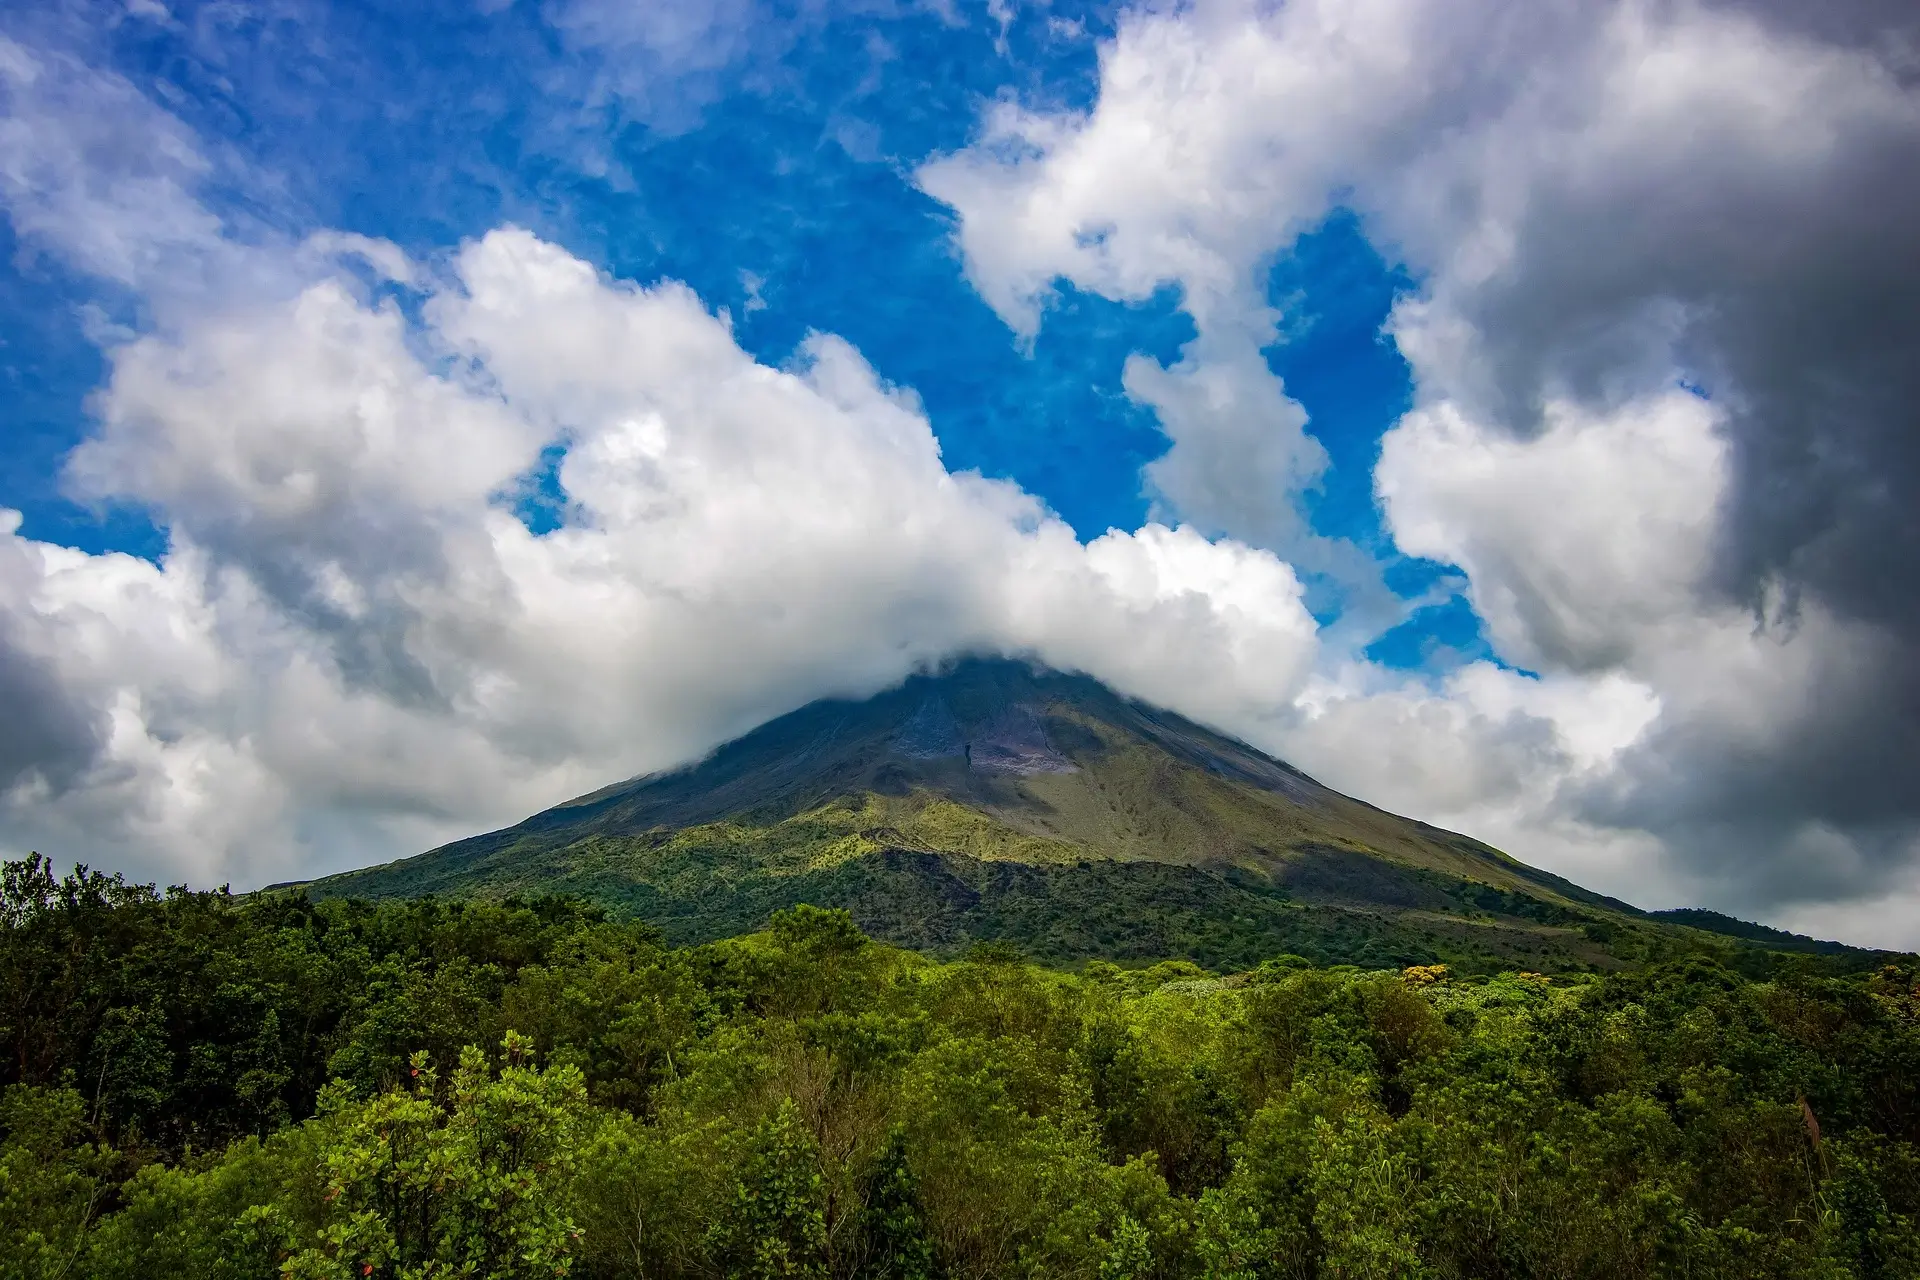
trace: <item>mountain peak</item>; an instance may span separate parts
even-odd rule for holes
[[[1012,659],[968,658],[865,699],[824,699],[772,720],[689,765],[610,786],[502,830],[315,885],[318,893],[500,895],[547,891],[578,892],[690,940],[756,928],[772,910],[799,901],[848,907],[871,933],[943,950],[981,939],[1008,938],[1055,959],[1188,957],[1211,963],[1253,962],[1281,950],[1329,958],[1504,964],[1523,957],[1534,967],[1613,962],[1594,925],[1638,917],[1633,909],[1531,868],[1472,839],[1395,816],[1341,794],[1245,743],[1081,677]]]

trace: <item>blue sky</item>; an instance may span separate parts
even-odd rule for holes
[[[811,697],[868,692],[964,651],[1031,654],[1229,729],[1343,789],[1650,906],[1692,902],[1847,937],[1920,941],[1920,540],[1913,404],[1920,403],[1920,94],[1897,54],[1920,39],[1920,16],[1873,0],[1540,6],[1492,0],[1211,0],[1083,6],[1003,0],[448,0],[430,5],[65,0],[0,14],[0,710],[0,850],[35,848],[157,877],[256,883],[410,853],[699,752]]]

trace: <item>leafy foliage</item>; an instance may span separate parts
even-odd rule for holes
[[[577,1230],[561,1210],[586,1121],[584,1079],[570,1064],[539,1072],[528,1063],[529,1044],[512,1031],[502,1042],[503,1069],[495,1076],[477,1047],[465,1047],[444,1095],[425,1050],[412,1055],[410,1088],[384,1091],[358,1102],[343,1081],[327,1088],[320,1100],[318,1163],[325,1176],[324,1206],[314,1243],[287,1259],[285,1273],[306,1280],[344,1280],[357,1275],[413,1280],[470,1275],[515,1279],[566,1272]]]
[[[1760,982],[1700,953],[1618,973],[1466,973],[1440,966],[1328,967],[1283,954],[1223,977],[1188,961],[1046,969],[1002,939],[943,962],[870,940],[844,911],[793,907],[759,933],[688,947],[570,900],[380,903],[155,891],[84,872],[58,880],[32,860],[4,868],[0,929],[0,1277],[576,1277],[1123,1278],[1813,1276],[1873,1280],[1920,1273],[1920,971],[1911,957],[1860,974],[1813,953],[1771,958]]]

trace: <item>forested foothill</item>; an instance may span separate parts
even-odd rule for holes
[[[947,963],[867,939],[843,912],[795,906],[752,935],[687,947],[573,899],[380,901],[154,890],[83,870],[61,879],[35,858],[5,865],[0,905],[0,1276],[11,1277],[1081,1277],[1908,1277],[1920,1275],[1920,983],[1913,958],[1783,954],[1743,974],[1710,947],[1626,971],[1542,974],[1317,965],[1285,954],[1227,975],[1184,962],[1044,968],[991,941]]]

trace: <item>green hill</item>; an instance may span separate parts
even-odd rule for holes
[[[1392,815],[1327,788],[1289,765],[1180,716],[1122,697],[1096,681],[1003,660],[970,660],[863,701],[822,700],[766,724],[685,768],[617,784],[498,830],[400,861],[329,878],[309,886],[314,896],[499,898],[572,893],[658,925],[672,941],[706,941],[762,927],[772,911],[800,902],[845,907],[871,935],[940,954],[1001,940],[1047,960],[1189,958],[1214,967],[1244,967],[1284,952],[1323,962],[1401,965],[1442,961],[1470,969],[1619,967],[1687,946],[1740,947],[1731,939],[1653,921],[1626,904],[1584,890],[1467,837]]]

